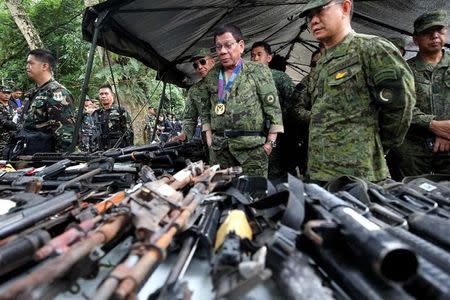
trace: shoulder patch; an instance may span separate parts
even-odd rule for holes
[[[386,68],[381,70],[380,70],[374,74],[374,81],[375,85],[388,81],[394,81],[398,80],[398,78],[396,70],[391,68]]]
[[[60,102],[64,99],[63,98],[62,92],[54,92],[53,95],[53,99],[56,101]]]

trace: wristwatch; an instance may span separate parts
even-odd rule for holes
[[[272,148],[276,148],[277,144],[276,145],[276,140],[274,140],[270,139],[265,142],[270,144]]]

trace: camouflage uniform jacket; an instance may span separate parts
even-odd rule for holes
[[[408,63],[413,71],[415,80],[416,96],[416,105],[413,112],[413,116],[410,128],[404,142],[400,148],[402,152],[418,155],[432,156],[441,155],[448,155],[448,153],[441,153],[435,154],[426,148],[426,139],[433,139],[434,135],[429,129],[429,125],[432,120],[450,120],[450,54],[444,51],[441,61],[436,65],[428,64],[421,59],[419,55],[409,60]]]
[[[101,133],[100,142],[99,146],[101,150],[106,150],[111,148],[115,146],[116,142],[122,137],[122,141],[115,147],[124,147],[128,146],[133,145],[134,139],[134,134],[133,129],[131,125],[131,118],[129,112],[122,107],[113,106],[109,109],[101,108],[95,111],[92,115],[96,123],[100,125]]]
[[[269,132],[283,132],[282,118],[281,111],[276,88],[269,68],[259,63],[249,62],[245,61],[228,94],[225,100],[226,112],[220,116],[215,113],[215,107],[218,102],[218,79],[221,66],[217,66],[210,71],[192,95],[192,98],[198,103],[204,103],[202,117],[204,121],[203,130],[211,129],[213,132],[222,132],[226,130],[264,131],[266,119],[270,122]],[[263,145],[266,139],[265,137],[257,136],[242,136],[238,137],[225,139],[232,154],[240,161],[239,154],[240,150],[253,149],[258,146]],[[213,150],[215,145],[213,140]]]
[[[100,132],[99,127],[96,123],[92,113],[83,112],[83,119],[80,130],[80,142],[79,146],[82,151],[87,152],[94,152],[99,150],[99,146]]]
[[[0,103],[0,153],[3,148],[12,141],[17,129],[17,125],[12,121],[14,112],[12,107],[8,105],[4,105]]]
[[[279,100],[283,116],[283,120],[288,115],[288,111],[292,108],[291,105],[291,100],[294,90],[294,85],[291,78],[284,72],[275,69],[271,69],[272,74],[278,93]]]
[[[36,131],[40,131],[45,133],[54,135],[56,142],[55,151],[67,151],[72,142],[75,124],[73,109],[73,97],[67,89],[55,80],[51,79],[46,83],[41,86],[26,93],[24,99],[23,124],[23,128]]]
[[[181,123],[182,123],[183,131],[186,135],[189,140],[193,137],[198,121],[198,118],[202,110],[203,103],[198,101],[199,99],[195,97],[192,97],[192,95],[196,95],[198,87],[201,83],[201,81],[195,84],[189,89],[186,100],[183,116]]]
[[[311,106],[308,158],[308,175],[312,180],[328,181],[339,175],[353,175],[372,181],[379,181],[387,178],[389,174],[384,155],[386,150],[401,144],[410,124],[414,102],[414,83],[412,72],[395,47],[386,40],[378,37],[351,32],[340,44],[326,51],[311,74],[307,92],[305,104]]]

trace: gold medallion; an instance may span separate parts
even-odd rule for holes
[[[217,115],[221,115],[224,114],[224,113],[226,109],[224,104],[223,103],[219,103],[217,104],[216,104],[215,108],[215,112]]]

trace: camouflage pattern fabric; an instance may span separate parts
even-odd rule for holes
[[[380,181],[390,176],[383,156],[387,150],[402,143],[409,126],[415,101],[414,92],[414,82],[411,70],[401,56],[398,50],[388,41],[378,37],[351,32],[341,43],[331,49],[327,49],[311,74],[304,105],[311,108],[308,148],[308,175],[311,180],[328,181],[340,175],[352,175],[371,181]]]
[[[54,135],[56,142],[55,151],[60,152],[66,152],[69,148],[71,144],[74,131],[75,123],[73,109],[73,97],[67,89],[55,80],[53,79],[41,86],[26,93],[24,101],[23,124],[23,128]]]
[[[202,82],[198,82],[189,89],[181,122],[182,123],[183,131],[186,135],[188,139],[192,139],[194,135],[197,124],[197,120],[202,110],[203,102],[198,102],[198,98],[191,96],[197,94],[196,90],[201,83]]]
[[[272,76],[274,80],[277,89],[285,132],[277,135],[277,146],[272,151],[269,157],[269,166],[268,179],[277,179],[283,177],[289,172],[295,174],[295,168],[296,164],[293,164],[292,156],[290,154],[296,155],[289,150],[295,150],[295,142],[294,133],[291,127],[292,122],[288,121],[289,111],[292,109],[291,100],[294,88],[294,85],[291,78],[284,72],[277,70],[271,69]]]
[[[400,158],[400,170],[403,176],[412,176],[430,173],[437,173],[450,174],[450,152],[444,152],[433,153],[426,145],[428,141],[433,141],[435,136],[429,129],[429,125],[432,120],[450,120],[450,56],[448,52],[444,52],[441,61],[436,65],[428,64],[421,59],[419,55],[409,60],[408,63],[413,71],[415,80],[416,94],[416,106],[413,112],[413,116],[410,128],[403,144],[396,150],[399,154]]]
[[[17,130],[17,125],[12,121],[14,112],[12,108],[8,106],[6,106],[0,103],[0,155],[1,155],[6,146],[11,143]]]
[[[113,106],[109,109],[100,108],[93,113],[94,118],[98,123],[101,132],[99,150],[107,150],[114,147],[119,148],[133,145],[134,141],[134,133],[131,124],[131,118],[129,113],[126,109]],[[116,146],[119,139],[122,141]]]
[[[263,176],[267,177],[268,167],[268,158],[263,151],[262,147],[267,137],[259,136],[242,136],[231,138],[221,137],[219,133],[228,130],[257,131],[264,132],[266,119],[270,122],[269,132],[283,132],[281,111],[276,88],[269,67],[260,64],[245,61],[232,87],[225,100],[226,112],[220,116],[215,113],[215,107],[218,102],[218,79],[221,66],[214,67],[202,81],[196,90],[191,93],[192,99],[199,103],[204,103],[202,115],[204,122],[203,128],[213,130],[213,142],[211,148],[214,153],[211,157],[211,164],[220,162],[222,167],[229,167],[239,165],[243,167],[245,174]]]
[[[156,116],[148,114],[145,117],[145,125],[143,130],[144,130],[143,134],[144,140],[146,143],[151,143],[151,140],[155,124],[156,120]]]
[[[79,146],[81,151],[88,152],[94,152],[99,150],[100,136],[100,132],[99,127],[92,114],[85,113],[83,116],[83,121],[81,125],[80,136],[80,141]]]

